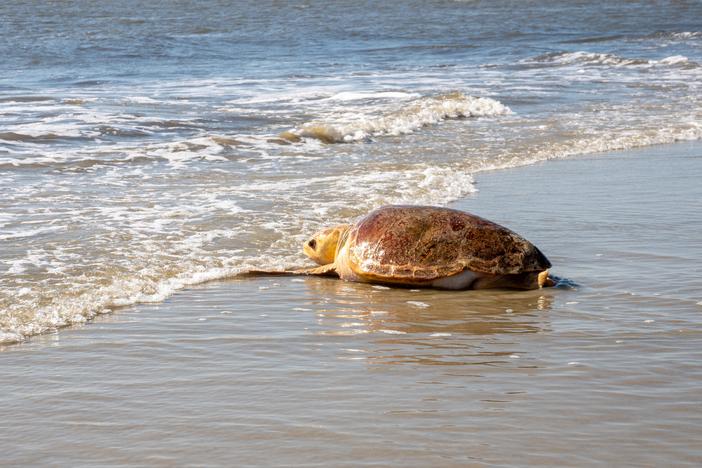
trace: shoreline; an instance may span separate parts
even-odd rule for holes
[[[702,461],[697,441],[702,425],[698,414],[702,328],[699,322],[702,245],[695,241],[702,219],[696,204],[702,197],[702,144],[690,144],[566,160],[483,175],[478,181],[481,191],[450,206],[473,211],[513,229],[539,246],[555,265],[552,271],[579,284],[575,288],[526,291],[449,291],[392,289],[325,278],[249,278],[212,282],[180,291],[160,303],[127,307],[80,327],[72,327],[3,348],[0,399],[7,416],[0,424],[10,448],[5,462],[18,465],[52,463],[71,465],[148,464],[244,464],[274,466],[335,464],[340,467],[408,461],[414,466],[562,465],[565,459],[577,464],[696,465]]]
[[[489,181],[495,176],[499,179],[500,174],[511,174],[517,171],[528,170],[548,164],[559,163],[566,163],[570,161],[597,160],[601,158],[615,158],[619,155],[623,157],[633,154],[656,152],[667,147],[675,148],[680,147],[702,147],[702,142],[695,140],[689,141],[685,140],[673,143],[664,143],[620,150],[610,150],[602,152],[571,155],[527,163],[523,165],[485,169],[471,174],[474,183],[477,190],[447,204],[448,207],[471,211],[472,200],[479,200],[483,194],[480,188],[483,184],[483,180]],[[233,274],[224,272],[208,271],[198,274],[199,278],[172,278],[167,281],[179,285],[174,287],[169,287],[172,291],[165,293],[158,293],[156,300],[150,298],[122,304],[107,306],[108,312],[97,312],[82,323],[71,323],[53,330],[43,332],[15,340],[0,341],[0,353],[5,347],[20,345],[39,336],[56,333],[76,327],[81,328],[106,315],[117,314],[126,309],[156,303],[162,303],[172,297],[187,291],[192,288],[200,288],[209,284],[213,284],[235,280],[241,275],[246,276],[246,272]],[[519,229],[528,229],[528,226],[520,227],[510,226],[509,220],[501,219],[499,210],[493,213],[485,214],[476,213],[486,218],[506,226],[527,237],[525,231]]]

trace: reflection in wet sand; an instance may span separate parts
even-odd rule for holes
[[[368,362],[386,364],[409,363],[444,365],[491,365],[517,358],[516,350],[504,347],[513,341],[509,335],[523,333],[537,333],[549,330],[548,313],[553,301],[553,290],[527,291],[445,291],[390,288],[316,278],[309,278],[304,281],[313,298],[321,298],[310,305],[317,315],[318,334],[326,336],[367,335],[362,348],[355,344],[342,359],[364,359]]]

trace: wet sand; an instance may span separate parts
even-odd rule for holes
[[[525,292],[503,291],[454,292],[390,289],[321,278],[253,278],[212,283],[178,293],[162,303],[123,309],[87,324],[3,348],[0,354],[0,441],[4,465],[291,466],[528,466],[699,466],[702,462],[702,391],[702,144],[685,143],[560,161],[477,175],[479,193],[454,205],[509,226],[538,245],[554,264],[553,273],[568,279],[573,286]]]

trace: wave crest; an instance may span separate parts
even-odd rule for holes
[[[598,53],[582,51],[574,52],[557,52],[545,54],[524,61],[525,64],[549,64],[557,66],[566,66],[582,64],[596,66],[630,67],[643,66],[683,66],[691,68],[695,68],[699,66],[696,62],[690,61],[687,57],[678,55],[668,57],[658,60],[629,58],[607,53]]]
[[[697,39],[702,38],[702,32],[698,31],[685,31],[681,32],[660,32],[656,33],[649,37],[656,39],[661,39],[675,41],[684,41]]]
[[[388,113],[374,116],[364,115],[356,116],[348,120],[341,120],[337,122],[310,122],[298,128],[281,133],[280,137],[286,140],[296,142],[304,138],[316,139],[325,143],[336,143],[360,141],[377,136],[409,134],[420,128],[449,119],[496,116],[512,113],[509,108],[495,99],[467,96],[459,92],[454,92],[447,94],[417,99],[398,109]]]

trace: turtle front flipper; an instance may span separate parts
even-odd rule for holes
[[[293,270],[250,270],[242,273],[238,276],[289,276],[304,275],[327,276],[338,276],[334,264],[333,263],[317,267],[302,268]]]
[[[334,263],[330,263],[319,267],[313,267],[300,269],[291,271],[290,273],[296,275],[305,275],[328,276],[338,276]]]

